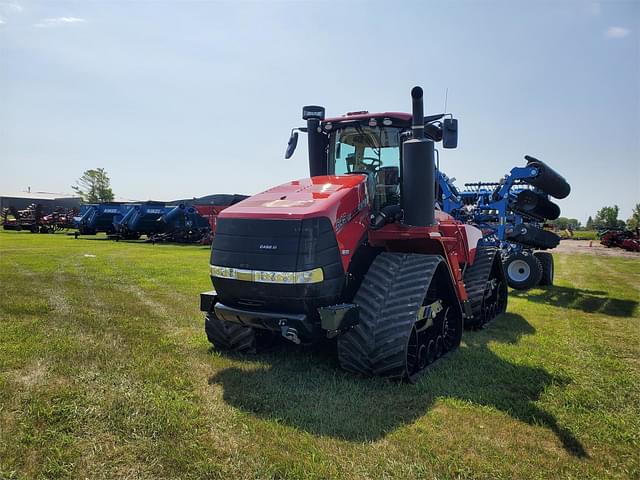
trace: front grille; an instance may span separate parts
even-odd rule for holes
[[[290,285],[258,283],[214,277],[213,282],[221,302],[230,306],[245,307],[256,307],[269,311],[280,311],[290,313],[310,313],[318,307],[336,303],[340,296],[344,280],[344,273],[334,230],[328,218],[319,217],[305,220],[279,220],[218,218],[217,229],[212,246],[211,265],[252,270],[279,271],[305,271],[320,267],[324,273],[324,280],[316,284]]]

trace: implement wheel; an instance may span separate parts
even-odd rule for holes
[[[504,263],[504,267],[508,284],[513,288],[519,290],[527,290],[539,284],[543,274],[543,268],[540,260],[531,254],[517,253],[508,256]]]
[[[534,255],[538,260],[542,267],[542,275],[540,280],[539,285],[544,286],[549,286],[553,285],[554,277],[554,263],[553,254],[546,252],[535,252]]]

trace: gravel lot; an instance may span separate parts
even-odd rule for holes
[[[608,248],[600,244],[598,240],[588,241],[590,240],[562,240],[557,248],[552,251],[554,252],[571,253],[580,253],[603,256],[634,257],[640,259],[640,252],[629,252],[619,248]]]

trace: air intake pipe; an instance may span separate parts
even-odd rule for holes
[[[417,86],[411,90],[412,102],[412,127],[413,137],[403,143],[402,174],[402,194],[401,203],[403,211],[403,223],[412,226],[430,226],[435,224],[435,173],[434,142],[424,137],[423,90]]]
[[[327,159],[326,154],[327,140],[327,136],[320,131],[321,122],[325,119],[325,107],[309,105],[311,106],[304,106],[302,116],[307,122],[308,152],[310,177],[327,175]]]

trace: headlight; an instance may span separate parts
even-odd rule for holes
[[[211,265],[211,276],[213,276],[225,278],[236,278],[235,271],[233,268],[227,267],[223,267],[219,266]]]
[[[254,271],[253,277],[254,281],[258,282],[273,283],[278,283],[291,284],[295,283],[295,272],[286,272],[264,271]]]
[[[317,268],[312,270],[299,272],[295,272],[296,279],[296,283],[302,283],[300,284],[309,283],[315,283],[322,282],[324,278],[322,268]]]
[[[265,283],[290,284],[309,284],[322,282],[324,278],[322,267],[311,270],[298,272],[289,272],[267,271],[240,269],[210,265],[211,276],[246,281],[251,281]]]

